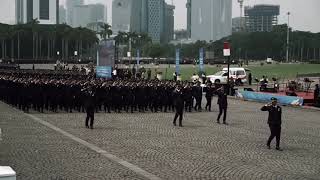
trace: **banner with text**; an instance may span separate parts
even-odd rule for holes
[[[140,49],[137,49],[137,70],[139,68],[140,62]]]
[[[101,41],[99,45],[99,49],[98,56],[99,54],[97,61],[97,66],[109,66],[113,67],[115,64],[115,57],[114,59],[115,53],[115,41],[113,40],[104,40],[106,41]]]
[[[204,48],[200,48],[199,53],[199,66],[200,72],[204,72]]]
[[[180,49],[176,49],[176,74],[179,75],[180,73]]]
[[[109,79],[112,78],[112,67],[110,66],[97,66],[96,69],[96,77],[99,78],[105,78]]]

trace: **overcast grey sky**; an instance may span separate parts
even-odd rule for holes
[[[299,30],[316,32],[320,32],[320,22],[319,24],[320,11],[318,10],[320,7],[320,0],[305,0],[301,1],[293,0],[245,0],[245,5],[264,4],[276,4],[280,5],[281,9],[281,13],[279,17],[279,23],[287,23],[287,18],[286,14],[289,10],[291,13],[290,20],[290,24],[295,30]],[[0,0],[1,4],[0,9],[0,22],[9,23],[14,23],[14,16],[15,12],[14,5],[14,0]],[[176,7],[175,14],[175,29],[180,29],[185,28],[186,24],[186,10],[185,5],[187,0],[173,0],[173,2]],[[86,3],[103,3],[107,5],[108,9],[108,22],[111,23],[111,10],[112,0],[86,0]],[[237,0],[233,0],[233,17],[239,16],[240,12],[239,7]],[[63,4],[65,0],[60,0],[60,3]],[[165,0],[170,4],[172,0]]]

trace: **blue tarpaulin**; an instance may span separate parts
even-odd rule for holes
[[[282,105],[287,105],[302,106],[303,104],[303,98],[299,97],[289,96],[280,95],[267,93],[254,92],[250,91],[238,91],[237,93],[237,97],[243,98],[245,100],[251,100],[261,102],[270,102],[271,98],[274,97],[278,99],[278,103]]]

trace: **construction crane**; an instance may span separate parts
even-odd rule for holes
[[[244,29],[243,26],[243,17],[242,19],[243,13],[243,6],[244,0],[238,0],[238,2],[240,5],[240,29],[243,30]]]

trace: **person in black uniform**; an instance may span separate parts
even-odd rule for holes
[[[185,103],[185,111],[189,111],[190,112],[192,111],[193,103],[193,97],[191,83],[187,83],[183,90],[183,91]]]
[[[314,94],[314,103],[316,107],[320,107],[320,98],[319,93],[320,95],[320,89],[318,84],[315,85]]]
[[[200,86],[200,82],[197,82],[197,85],[193,87],[193,94],[195,98],[196,102],[196,104],[194,108],[195,111],[199,111],[199,112],[203,109],[201,108],[202,94],[202,87]]]
[[[94,129],[93,128],[94,119],[95,103],[95,92],[94,92],[92,87],[89,85],[87,88],[82,90],[84,94],[85,98],[85,105],[84,103],[86,110],[87,115],[86,117],[85,124],[86,128]],[[89,120],[90,122],[90,127],[89,124]]]
[[[181,85],[178,85],[176,89],[174,91],[175,107],[176,111],[173,123],[175,127],[176,125],[176,121],[179,116],[179,126],[182,127],[183,114],[184,104],[184,100],[183,96],[182,87]]]
[[[249,85],[252,85],[252,74],[250,72],[248,76]]]
[[[269,126],[271,133],[271,134],[267,142],[267,146],[269,150],[270,148],[270,144],[272,140],[276,137],[276,150],[282,151],[281,147],[280,149],[280,144],[281,126],[282,121],[281,118],[282,114],[282,110],[280,106],[277,105],[277,99],[275,98],[271,98],[272,103],[267,104],[260,109],[263,111],[267,111],[269,112],[268,121]]]
[[[223,116],[223,124],[227,124],[226,121],[227,109],[228,105],[227,98],[227,93],[226,86],[223,86],[217,90],[218,97],[218,101],[217,103],[219,107],[219,114],[217,119],[217,123],[220,123],[220,118],[223,112],[224,115]]]
[[[207,89],[206,88],[206,93],[205,98],[206,96],[207,103],[205,107],[205,109],[211,111],[211,104],[213,95],[215,90],[214,91],[214,87],[212,87],[212,83],[209,83]]]

